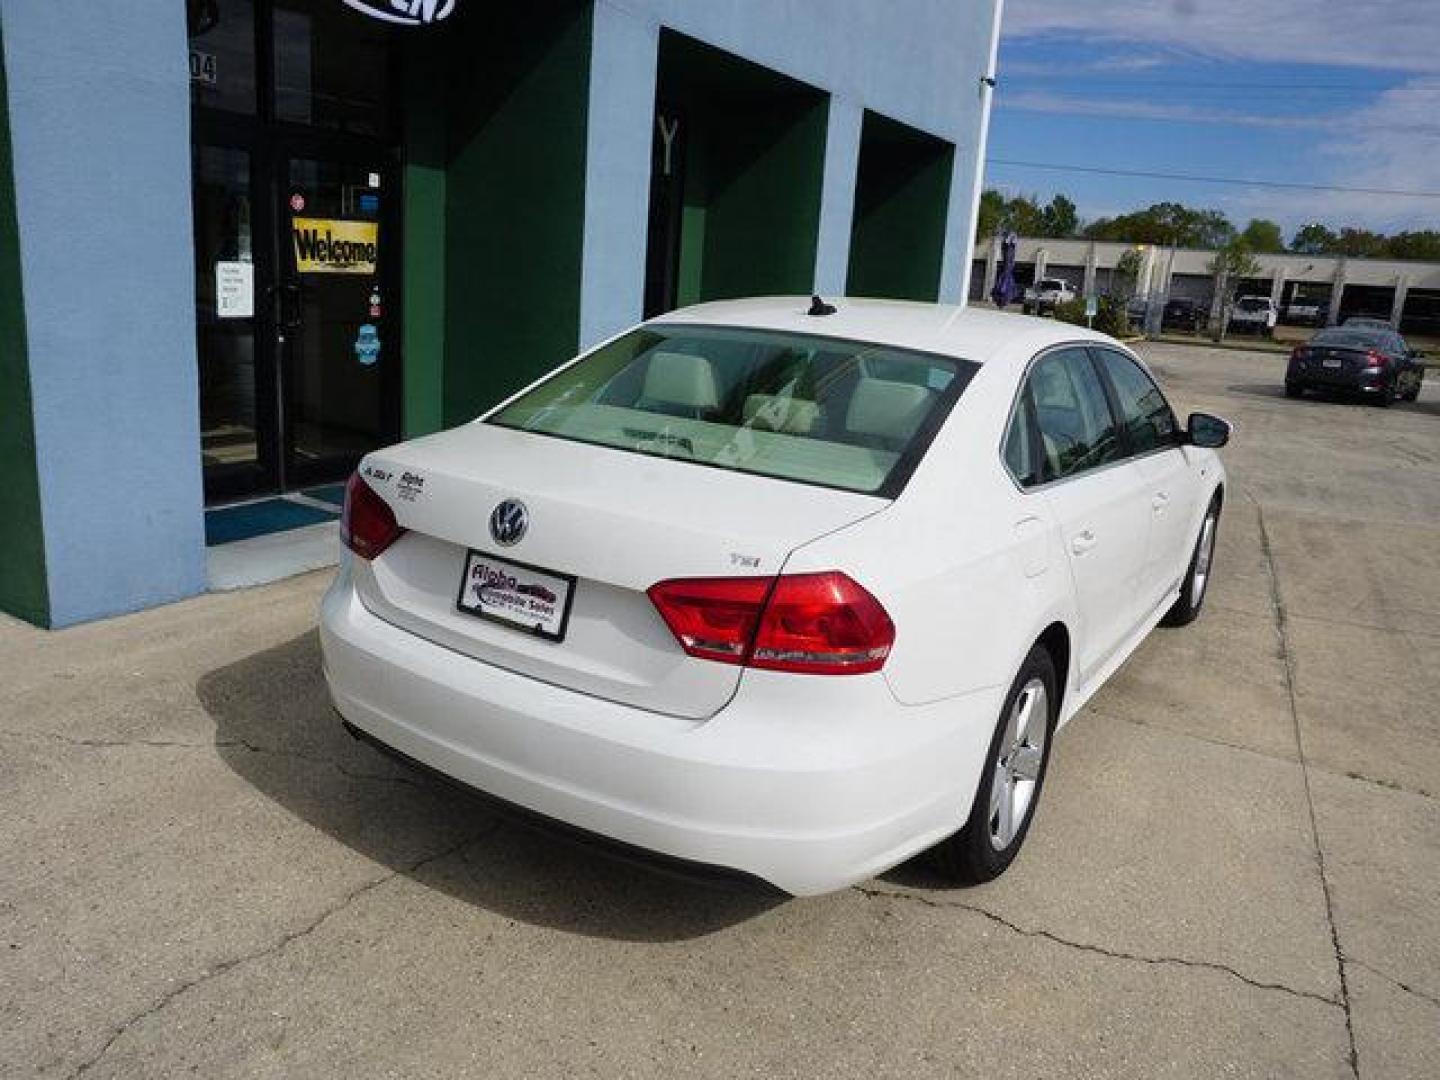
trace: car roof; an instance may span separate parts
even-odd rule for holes
[[[790,296],[711,302],[680,309],[649,321],[652,325],[683,324],[769,330],[853,340],[941,354],[980,363],[1025,363],[1038,352],[1055,344],[1090,342],[1119,346],[1115,339],[1078,325],[985,308],[906,301],[851,298],[826,298],[837,310],[828,316],[809,316],[811,298]]]

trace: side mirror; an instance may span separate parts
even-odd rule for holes
[[[1221,418],[1205,413],[1192,413],[1187,420],[1186,440],[1189,444],[1202,448],[1218,449],[1225,446],[1229,441],[1232,429],[1229,422]]]

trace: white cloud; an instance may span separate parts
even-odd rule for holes
[[[1164,67],[1172,61],[1167,57],[1153,54],[1138,54],[1134,55],[1109,55],[1067,66],[1067,74],[1120,74],[1150,71]],[[1004,62],[1005,75],[1054,75],[1056,65],[1052,63],[1018,60]]]
[[[1440,143],[1436,142],[1437,104],[1440,100],[1440,75],[1412,79],[1381,94],[1370,104],[1348,114],[1343,131],[1319,143],[1318,153],[1329,165],[1319,183],[1378,190],[1440,192]],[[1383,231],[1440,227],[1440,198],[1417,198],[1338,191],[1320,192],[1251,191],[1234,198],[1234,205],[1256,215],[1271,216],[1292,227],[1314,219],[1335,225],[1355,224]]]
[[[1052,0],[1007,0],[1003,29],[1009,39],[1048,34],[1072,35],[1094,42],[1173,48],[1234,59],[1374,68],[1422,73],[1440,73],[1440,12],[1436,0],[1266,0],[1262,5],[1252,0],[1089,0],[1062,4]]]
[[[1337,121],[1335,117],[1248,113],[1208,107],[1114,98],[1099,98],[1040,91],[999,95],[996,103],[997,109],[1050,114],[1229,125],[1245,127],[1327,130]]]

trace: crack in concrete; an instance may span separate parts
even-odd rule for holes
[[[1321,841],[1301,723],[1299,717],[1293,671],[1293,659],[1289,641],[1287,616],[1279,586],[1278,573],[1263,506],[1249,490],[1242,487],[1245,496],[1255,508],[1260,536],[1262,553],[1270,580],[1271,602],[1274,613],[1283,671],[1310,823],[1315,857],[1338,976],[1349,1049],[1349,1064],[1355,1080],[1360,1080],[1358,1053],[1345,959],[1335,918],[1334,905]]]
[[[419,789],[426,785],[415,777],[358,772],[324,755],[268,747],[240,739],[229,739],[206,742],[193,742],[181,740],[77,738],[50,732],[37,732],[31,733],[0,729],[0,737],[21,740],[46,740],[81,748],[114,749],[142,748],[195,750],[218,749],[238,749],[251,753],[325,765],[352,779],[398,784]]]
[[[1353,770],[1342,773],[1321,767],[1321,771],[1333,776],[1342,776],[1347,779],[1379,787],[1393,792],[1431,800],[1435,800],[1438,797],[1425,789],[1411,788],[1389,779],[1378,779]]]
[[[254,961],[278,954],[293,943],[313,933],[329,920],[373,891],[403,875],[410,875],[427,866],[457,853],[495,834],[504,826],[504,822],[495,822],[488,828],[455,844],[401,868],[375,878],[351,890],[303,927],[287,932],[274,942],[252,952],[223,961],[170,989],[151,1005],[130,1017],[117,1026],[94,1054],[71,1072],[69,1080],[78,1080],[102,1061],[116,1043],[137,1025],[161,1012],[187,992]]]
[[[1346,956],[1347,962],[1355,966],[1363,969],[1378,977],[1404,992],[1440,1009],[1440,998],[1418,988],[1411,986],[1385,971],[1365,961],[1359,960],[1352,956]]]
[[[980,916],[1021,936],[1043,939],[1065,947],[1113,959],[1155,966],[1170,966],[1211,971],[1229,976],[1255,989],[1282,992],[1295,997],[1313,1001],[1335,1008],[1344,1008],[1341,1002],[1321,994],[1295,988],[1286,984],[1259,980],[1223,963],[1181,957],[1155,956],[1119,950],[1066,938],[1046,929],[1025,927],[983,907],[954,900],[943,901],[919,894],[858,885],[851,888],[867,897],[907,900],[938,909],[958,909]]]

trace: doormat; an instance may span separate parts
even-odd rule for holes
[[[337,519],[337,514],[280,498],[274,498],[244,505],[207,510],[205,514],[206,546],[216,546],[278,532],[286,531]]]
[[[338,508],[343,507],[345,492],[345,483],[336,483],[302,490],[302,494],[310,498],[333,505]]]

